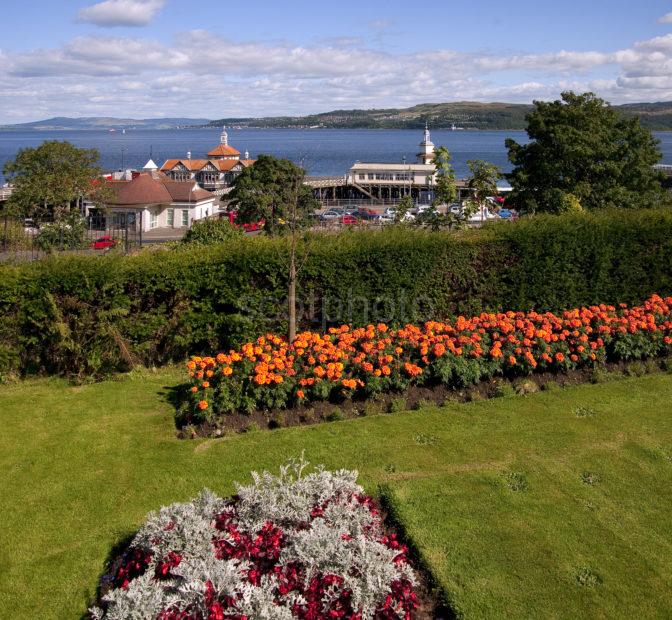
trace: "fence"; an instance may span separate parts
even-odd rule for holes
[[[132,218],[116,219],[108,226],[92,218],[86,220],[69,222],[65,220],[57,221],[47,218],[36,221],[0,215],[0,262],[35,260],[54,253],[85,253],[96,255],[118,252],[126,253],[141,247],[143,243],[142,234]]]

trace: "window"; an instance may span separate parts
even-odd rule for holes
[[[167,226],[173,227],[174,225],[174,209],[168,209],[167,212]]]
[[[189,210],[182,210],[182,226],[189,226]]]
[[[158,225],[158,216],[156,212],[154,211],[150,211],[150,229],[156,228]]]

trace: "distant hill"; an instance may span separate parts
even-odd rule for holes
[[[460,102],[452,103],[426,103],[403,109],[340,110],[312,115],[291,117],[235,118],[225,118],[209,122],[209,126],[231,125],[236,127],[291,128],[322,127],[326,128],[417,129],[422,128],[426,122],[434,129],[455,127],[464,129],[519,130],[526,128],[525,117],[534,107],[530,104]],[[672,102],[657,102],[613,106],[627,116],[639,116],[643,125],[652,130],[672,130]]]
[[[210,121],[206,119],[180,118],[134,119],[108,117],[82,117],[78,118],[62,117],[55,117],[49,119],[19,124],[0,126],[0,130],[89,130],[112,129],[116,130],[133,128],[142,129],[171,129],[179,127],[207,125]]]
[[[219,127],[223,126],[265,128],[358,128],[381,129],[421,129],[427,122],[432,129],[449,128],[491,130],[521,130],[526,128],[525,117],[534,107],[530,104],[460,102],[446,103],[426,103],[403,109],[396,108],[363,110],[359,109],[340,110],[304,116],[252,117],[232,117],[215,120],[187,118],[129,119],[109,117],[86,117],[80,118],[58,117],[22,124],[0,126],[0,130],[48,130],[63,129],[72,130],[113,129],[117,130],[133,128],[142,129],[170,129],[180,127]],[[644,126],[652,130],[666,131],[672,129],[672,102],[638,103],[613,106],[626,116],[638,116]]]

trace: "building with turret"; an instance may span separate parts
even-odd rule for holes
[[[406,162],[404,158],[401,162],[391,163],[356,162],[347,173],[347,184],[357,189],[363,194],[371,199],[383,201],[394,201],[409,195],[417,202],[430,202],[436,178],[436,169],[433,163],[435,147],[431,140],[429,129],[426,125],[416,162]]]
[[[161,166],[160,170],[175,181],[194,181],[202,188],[221,196],[243,170],[254,163],[246,151],[242,160],[240,151],[228,144],[228,134],[224,126],[220,138],[220,143],[207,153],[207,158],[192,158],[192,152],[188,152],[185,158],[179,158],[169,159]]]

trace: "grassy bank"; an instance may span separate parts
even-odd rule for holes
[[[183,379],[181,371],[166,370],[156,374],[136,374],[117,381],[74,387],[59,380],[39,380],[0,387],[0,451],[3,527],[0,531],[0,617],[75,617],[84,611],[112,545],[134,531],[148,512],[162,504],[190,498],[206,485],[222,495],[232,492],[234,480],[247,481],[250,469],[272,469],[304,449],[310,462],[358,469],[366,489],[374,493],[381,482],[389,485],[405,526],[459,612],[466,616],[567,617],[664,616],[672,611],[672,546],[670,542],[672,493],[672,375],[655,375],[538,394],[332,423],[199,441],[176,440],[167,388]]]

